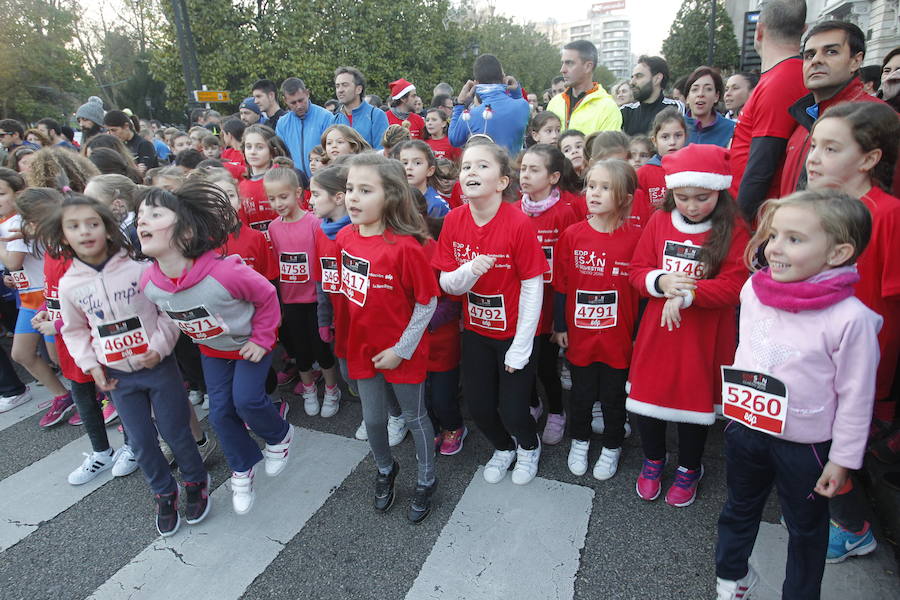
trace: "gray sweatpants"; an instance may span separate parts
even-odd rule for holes
[[[402,415],[412,434],[416,448],[418,466],[417,483],[423,485],[431,485],[435,478],[434,430],[426,409],[424,395],[425,383],[413,384],[389,384],[380,373],[372,378],[357,380],[362,403],[363,416],[367,431],[369,444],[377,467],[383,472],[389,470],[394,462],[388,440],[387,430],[388,410],[392,390],[402,410]]]

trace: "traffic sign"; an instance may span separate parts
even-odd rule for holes
[[[230,102],[230,91],[202,90],[194,90],[193,95],[196,102]]]

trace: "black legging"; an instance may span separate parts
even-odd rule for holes
[[[206,387],[201,362],[199,347],[184,333],[180,331],[178,340],[174,349],[176,360],[183,377],[191,390],[197,390],[204,393],[206,392]]]
[[[281,340],[287,352],[295,361],[299,370],[303,372],[310,370],[314,362],[318,361],[320,368],[327,369],[334,367],[335,360],[329,345],[321,340],[318,330],[317,309],[316,303],[295,303],[282,305],[282,324],[280,330]]]
[[[458,397],[459,387],[460,369],[457,367],[448,371],[438,372],[429,372],[427,375],[425,396],[426,406],[436,434],[442,431],[451,431],[459,429],[464,425]]]
[[[545,391],[547,402],[547,409],[549,413],[559,414],[563,413],[562,388],[557,367],[558,363],[559,346],[550,341],[550,334],[543,334],[535,338],[533,354],[536,362],[536,377],[541,383]],[[537,406],[537,386],[535,385],[532,391],[532,406]]]
[[[678,465],[693,470],[700,468],[709,426],[697,424],[676,422],[678,433]],[[643,451],[646,458],[652,460],[665,460],[666,454],[666,430],[668,422],[640,415],[636,415]]]
[[[625,386],[628,374],[628,369],[615,369],[601,362],[596,362],[584,367],[571,365],[572,380],[573,384],[570,397],[570,432],[573,440],[589,441],[591,436],[592,407],[595,401],[601,400],[604,420],[604,432],[602,436],[603,447],[613,449],[621,448],[624,439],[626,416],[625,406],[626,398]]]
[[[529,411],[528,400],[534,381],[534,355],[525,367],[512,373],[505,371],[505,355],[512,342],[512,338],[505,340],[496,340],[465,330],[462,335],[462,358],[463,390],[467,405],[477,426],[498,450],[508,451],[516,449],[515,437],[520,447],[529,450],[535,449],[538,444],[536,425]]]

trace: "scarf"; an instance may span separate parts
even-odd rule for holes
[[[331,240],[335,240],[336,236],[343,227],[351,223],[349,215],[346,215],[337,221],[326,219],[321,220],[320,225],[325,235]]]
[[[403,112],[399,111],[396,107],[394,107],[389,110],[394,114],[395,118],[396,117],[402,121],[408,119],[410,114],[409,112]]]
[[[560,199],[560,193],[558,187],[553,187],[548,197],[540,201],[533,201],[528,194],[523,194],[521,200],[521,204],[523,212],[530,217],[536,217],[541,215],[555,205]]]
[[[821,310],[848,298],[854,294],[853,286],[860,278],[855,266],[849,266],[828,270],[813,276],[806,280],[793,282],[778,282],[774,280],[768,267],[756,272],[751,278],[753,289],[762,304],[778,309],[794,313],[809,310]]]

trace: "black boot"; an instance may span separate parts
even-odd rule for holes
[[[424,520],[430,514],[432,497],[437,486],[437,477],[430,486],[417,485],[407,513],[408,519],[413,523],[418,523]]]
[[[400,468],[398,463],[394,460],[390,474],[384,475],[379,471],[376,478],[375,487],[374,508],[381,512],[385,512],[392,506],[394,499],[394,486],[395,480]]]

